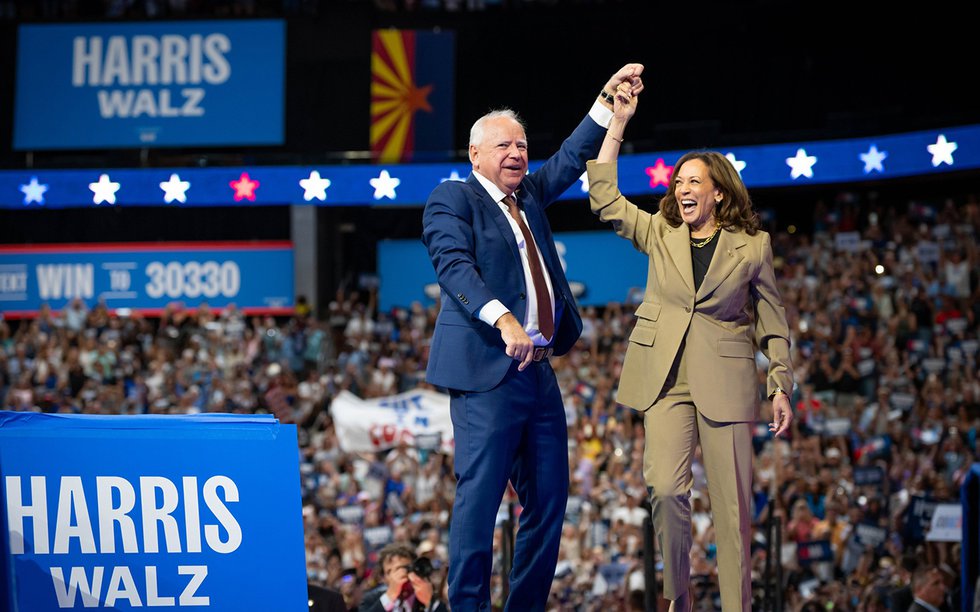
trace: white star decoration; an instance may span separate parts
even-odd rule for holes
[[[164,191],[164,199],[165,203],[171,203],[175,201],[182,203],[186,203],[186,191],[191,187],[190,182],[186,181],[181,181],[178,174],[171,174],[168,181],[159,183],[159,187]]]
[[[940,134],[935,144],[926,146],[928,151],[932,156],[932,164],[934,168],[944,163],[952,166],[954,162],[952,153],[957,150],[958,146],[956,142],[948,142],[944,134]]]
[[[32,176],[29,183],[21,185],[20,189],[24,194],[24,205],[28,205],[33,202],[42,205],[44,204],[44,194],[49,188],[47,184],[40,184],[36,176]]]
[[[868,174],[873,171],[884,172],[884,168],[882,163],[888,156],[887,151],[879,151],[874,143],[872,144],[867,152],[859,154],[859,158],[864,162],[864,173]]]
[[[387,170],[382,170],[379,177],[368,180],[374,189],[374,199],[379,200],[385,197],[394,200],[396,196],[395,188],[399,186],[401,181],[397,178],[391,176]]]
[[[111,182],[108,174],[101,174],[98,182],[88,184],[91,191],[93,191],[93,202],[98,205],[104,202],[114,206],[116,200],[116,193],[120,188],[120,184],[116,182]]]
[[[817,162],[817,156],[808,156],[803,148],[798,148],[795,157],[787,158],[786,162],[791,168],[791,178],[794,180],[802,176],[809,178],[813,178],[813,172],[812,168]]]
[[[587,172],[583,172],[583,173],[578,180],[581,181],[581,191],[584,193],[588,192],[589,186]]]
[[[299,180],[299,184],[304,190],[304,201],[312,201],[314,198],[321,201],[326,201],[326,189],[330,187],[331,183],[329,179],[321,177],[318,171],[312,170],[308,178]]]
[[[725,156],[736,170],[741,177],[742,170],[743,171],[747,165],[745,161],[737,160],[734,153],[728,152]]]
[[[449,181],[457,181],[461,182],[465,180],[459,174],[456,169],[453,169],[449,177],[441,178],[439,183],[443,183]]]

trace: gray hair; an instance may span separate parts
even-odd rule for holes
[[[526,127],[523,121],[516,112],[508,108],[503,108],[490,111],[486,114],[475,121],[470,130],[469,145],[480,145],[484,136],[484,128],[487,121],[499,118],[507,118],[515,121],[526,133]]]

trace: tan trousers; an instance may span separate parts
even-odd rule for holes
[[[705,418],[696,409],[688,386],[682,345],[681,354],[660,398],[645,414],[644,476],[651,493],[654,527],[664,564],[664,595],[666,599],[687,601],[690,584],[690,551],[692,544],[690,492],[693,482],[691,467],[696,446],[700,441],[715,529],[722,611],[751,611],[750,540],[752,457],[751,423],[720,423]]]

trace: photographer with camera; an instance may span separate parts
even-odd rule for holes
[[[396,543],[385,546],[379,553],[378,563],[383,573],[384,585],[366,594],[358,612],[448,612],[448,607],[434,595],[434,587],[429,579],[433,572],[432,562],[427,557],[416,557],[411,548],[405,545]]]

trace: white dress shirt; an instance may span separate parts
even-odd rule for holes
[[[502,211],[511,228],[520,252],[526,290],[526,308],[524,320],[524,330],[536,346],[546,346],[551,340],[544,337],[539,330],[537,295],[534,287],[529,260],[529,254],[524,235],[515,219],[510,215],[507,204],[502,201],[509,194],[505,194],[494,184],[474,170],[474,175]],[[479,318],[492,326],[504,314],[510,311],[497,299],[490,301],[479,310]],[[540,246],[535,243],[536,253],[542,270],[550,303],[553,321],[555,309],[554,291],[548,268],[544,261]],[[530,226],[524,211],[520,208],[519,213],[530,231]]]
[[[524,237],[515,219],[512,218],[503,199],[510,194],[503,193],[495,184],[475,170],[473,170],[474,176],[501,209],[510,225],[519,248],[525,281],[527,302],[524,320],[524,329],[535,346],[546,346],[551,340],[543,336],[539,329],[537,299],[530,270],[528,253]],[[490,326],[494,326],[499,317],[511,311],[496,298],[482,306],[478,313],[479,318]],[[596,101],[588,114],[599,126],[607,127],[613,115],[611,110]],[[538,256],[544,275],[556,329],[559,322],[555,319],[555,302],[553,285],[542,255],[541,248],[535,243]],[[531,229],[523,209],[520,213],[526,225]],[[519,196],[515,196],[519,202]]]

